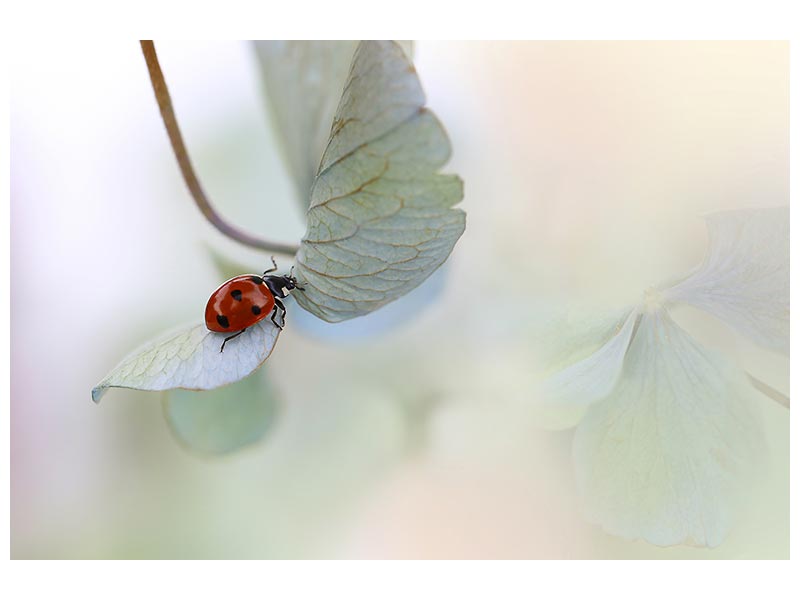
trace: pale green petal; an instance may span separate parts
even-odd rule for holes
[[[333,121],[358,41],[264,41],[253,41],[273,122],[288,167],[296,186],[298,200],[304,213],[308,206],[312,183],[317,173],[322,155],[328,142]],[[410,57],[411,42],[402,42],[404,48]]]
[[[621,379],[609,397],[591,407],[577,429],[573,449],[577,480],[591,519],[613,534],[631,539],[640,538],[657,545],[688,543],[714,547],[723,541],[734,520],[740,492],[746,488],[760,449],[759,424],[750,406],[750,387],[742,373],[719,354],[701,347],[661,309],[643,314],[627,355]]]
[[[371,42],[360,42],[353,57],[353,62],[333,120],[329,138],[319,168],[319,175],[356,149],[379,138],[418,113],[425,103],[425,96],[413,65],[400,46],[393,42]]]
[[[164,415],[175,437],[190,450],[201,454],[218,455],[228,453],[258,442],[275,423],[279,410],[276,395],[266,376],[266,368],[250,377],[218,389],[206,391],[172,390],[166,393],[164,400]]]
[[[735,210],[715,213],[708,216],[709,247],[703,264],[686,279],[664,292],[665,299],[691,304],[716,316],[764,347],[789,354],[789,207],[765,209]]]
[[[537,408],[541,411],[540,420],[544,418],[546,426],[557,429],[573,427],[580,421],[588,407],[609,395],[616,385],[622,372],[625,358],[637,320],[640,316],[638,311],[632,311],[624,320],[616,326],[610,339],[593,354],[557,372],[543,381],[540,389],[539,398],[540,404]]]
[[[313,186],[307,231],[296,259],[296,275],[307,291],[295,293],[298,304],[329,323],[364,315],[396,299],[417,286],[445,261],[465,227],[465,214],[460,210],[451,208],[463,198],[462,182],[457,176],[436,174],[439,168],[449,159],[450,147],[446,134],[432,113],[423,108],[424,97],[416,72],[401,48],[393,42],[362,42],[358,47],[317,178]]]
[[[267,317],[227,344],[223,353],[219,351],[226,334],[209,332],[204,324],[197,324],[171,332],[144,346],[127,357],[116,367],[92,391],[92,399],[98,403],[109,387],[119,387],[150,391],[157,391],[179,388],[198,390],[213,389],[239,380],[250,374],[269,357],[280,331]]]
[[[561,370],[587,357],[598,350],[620,331],[634,307],[628,306],[622,309],[599,308],[595,305],[561,303],[556,309],[550,308],[551,314],[540,324],[534,326],[531,333],[537,341],[537,353],[542,366],[549,374]]]
[[[331,125],[344,85],[356,46],[357,41],[255,41],[254,44],[273,120],[288,167],[296,186],[298,199],[304,213],[310,200],[310,190],[329,136]]]

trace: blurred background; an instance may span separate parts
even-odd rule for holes
[[[635,302],[646,287],[683,274],[701,261],[707,243],[702,214],[719,209],[780,205],[788,202],[788,42],[639,43],[419,42],[415,48],[415,63],[431,106],[449,131],[454,155],[446,170],[464,178],[467,230],[446,266],[413,295],[360,322],[328,327],[291,306],[287,327],[263,374],[275,399],[274,419],[260,442],[223,457],[200,456],[177,442],[163,417],[162,394],[112,390],[100,405],[92,404],[89,390],[131,349],[170,327],[199,318],[209,293],[222,281],[213,257],[220,256],[259,272],[269,258],[225,239],[206,223],[186,192],[167,141],[137,41],[63,44],[31,39],[12,56],[11,142],[12,252],[11,554],[15,558],[434,558],[788,558],[788,412],[764,397],[761,409],[769,453],[765,477],[727,540],[715,550],[685,547],[662,548],[612,537],[583,519],[570,457],[572,432],[547,432],[530,409],[532,382],[550,348],[539,332],[566,304],[577,303],[599,313]],[[156,43],[191,157],[207,191],[227,218],[269,239],[294,243],[305,230],[265,107],[255,55],[248,43]],[[687,308],[674,316],[705,344],[722,349],[758,377],[788,394],[788,360],[754,347],[717,322]]]

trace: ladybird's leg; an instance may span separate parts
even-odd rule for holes
[[[240,335],[246,331],[246,328],[237,333],[225,338],[222,344],[220,349],[220,353],[222,353],[225,345],[228,341],[233,339]]]
[[[272,272],[276,271],[278,267],[274,258],[274,256],[271,256],[271,259],[273,266],[271,269],[266,270],[263,274],[265,275]]]
[[[274,325],[278,327],[279,329],[283,329],[282,325],[276,321],[275,317],[277,316],[278,307],[279,306],[275,305],[272,312],[271,319]]]
[[[281,319],[281,320],[284,326],[285,324],[286,309],[285,307],[281,300],[277,298],[275,298],[275,300],[276,306],[280,308],[282,312]]]
[[[285,322],[286,309],[280,299],[276,297],[275,300],[275,304],[271,318],[273,323],[281,329],[283,329]],[[278,323],[275,318],[277,315],[278,308],[282,311],[281,316],[281,323]]]

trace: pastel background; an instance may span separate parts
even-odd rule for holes
[[[729,538],[718,549],[662,548],[612,537],[583,519],[570,461],[571,432],[547,432],[530,411],[532,379],[546,347],[536,333],[553,313],[570,301],[601,310],[634,301],[646,287],[685,273],[701,260],[707,240],[701,215],[719,209],[781,205],[788,202],[788,44],[780,42],[635,43],[419,42],[414,58],[430,104],[449,132],[454,151],[448,168],[464,178],[468,227],[447,265],[405,306],[408,314],[398,325],[375,321],[338,330],[315,325],[295,304],[266,374],[280,395],[280,413],[264,440],[239,453],[217,459],[197,457],[176,443],[163,419],[160,394],[112,390],[98,407],[90,401],[90,389],[133,347],[174,325],[199,318],[209,293],[221,282],[208,249],[262,271],[268,258],[223,238],[205,222],[188,196],[167,143],[137,41],[58,44],[32,39],[12,56],[11,142],[12,254],[11,555],[15,558],[301,558],[312,557],[788,558],[788,412],[764,397],[761,409],[769,456],[763,480]],[[247,43],[156,43],[191,155],[208,192],[229,219],[275,240],[296,241],[305,230],[266,115],[254,53]],[[717,322],[687,309],[675,316],[706,344],[726,351],[771,385],[788,394],[788,360],[753,346]]]

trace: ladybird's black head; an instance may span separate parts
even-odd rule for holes
[[[293,276],[293,272],[294,266],[292,266],[289,275],[283,277],[287,283],[287,286],[290,290],[295,288],[301,291],[305,291],[305,288],[298,285],[297,279]]]
[[[265,282],[275,296],[282,298],[286,298],[291,290],[296,289],[304,291],[304,288],[298,285],[297,279],[293,276],[291,270],[290,274],[282,276],[274,276],[270,275],[263,278]]]

